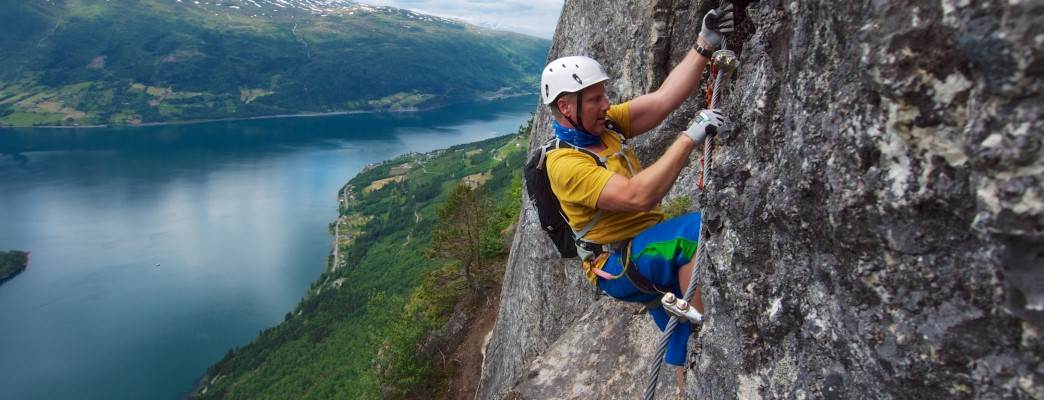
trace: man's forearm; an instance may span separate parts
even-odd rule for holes
[[[665,106],[671,110],[678,108],[695,90],[699,84],[708,59],[699,54],[695,49],[690,49],[683,60],[670,72],[658,91],[664,91],[663,96],[665,100],[670,101]]]
[[[700,83],[705,66],[709,60],[691,48],[683,60],[673,68],[659,88],[655,91],[632,100],[630,108],[631,108],[632,131],[638,134],[644,133],[658,125],[672,112],[680,106],[693,93]]]
[[[659,203],[673,185],[679,175],[696,143],[686,135],[680,135],[675,141],[657,161],[630,179],[636,190],[649,196],[648,200],[654,205]]]
[[[689,50],[684,59],[670,72],[658,91],[662,90],[666,92],[664,96],[666,100],[671,101],[665,106],[672,111],[678,108],[693,92],[699,84],[701,79],[706,65],[709,60],[705,57],[701,55],[693,48]],[[714,50],[706,41],[701,38],[697,38],[697,45],[698,45],[710,50]]]
[[[697,144],[689,135],[682,134],[665,152],[657,161],[634,176],[629,178],[618,174],[613,175],[602,190],[597,203],[597,208],[613,211],[631,212],[636,211],[648,211],[656,207],[673,185],[685,164],[690,153]]]

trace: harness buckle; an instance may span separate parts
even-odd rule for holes
[[[610,245],[601,244],[580,239],[576,239],[577,252],[581,260],[592,259],[601,255],[604,253],[610,253],[614,248]]]

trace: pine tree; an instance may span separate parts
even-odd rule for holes
[[[489,200],[482,190],[460,182],[448,195],[446,202],[436,211],[437,219],[436,224],[432,231],[432,237],[431,244],[426,254],[429,258],[451,260],[458,261],[462,266],[468,290],[473,289],[472,271],[481,268],[481,252],[482,230],[487,221],[486,212],[489,208]]]

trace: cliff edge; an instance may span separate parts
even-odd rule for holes
[[[687,398],[1044,398],[1044,350],[1039,330],[1044,326],[1044,95],[1044,3],[1024,1],[873,1],[839,2],[818,0],[797,2],[763,1],[749,5],[728,45],[739,52],[741,65],[723,102],[737,129],[718,138],[706,191],[695,190],[697,152],[670,195],[692,197],[705,214],[708,258],[699,278],[708,312],[704,328],[691,340]],[[637,307],[602,297],[582,279],[575,260],[560,260],[540,228],[526,197],[505,276],[498,319],[486,351],[478,398],[640,398],[659,333]],[[619,102],[655,89],[689,49],[699,29],[700,17],[718,2],[638,0],[630,3],[571,0],[564,7],[548,59],[583,54],[602,61],[610,76],[610,99]],[[645,164],[651,163],[704,104],[698,93],[654,131],[635,141]],[[546,109],[538,106],[530,150],[551,135]],[[661,374],[658,398],[666,398],[675,389],[670,374]]]

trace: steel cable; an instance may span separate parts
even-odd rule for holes
[[[661,334],[657,351],[651,362],[649,373],[649,380],[644,392],[644,400],[653,400],[655,396],[655,390],[668,342],[679,322],[679,318],[672,315],[665,329]],[[705,256],[705,224],[701,221],[697,251],[694,257],[695,261],[688,285],[683,297],[685,301],[691,303],[690,299],[695,289],[699,274],[699,268]],[[717,108],[720,97],[721,84],[729,77],[731,70],[727,69],[719,69],[713,87],[713,91],[710,108]],[[705,146],[704,151],[702,170],[703,177],[706,176],[710,163],[710,151],[712,147],[712,138],[708,137],[704,142]],[[700,215],[702,220],[704,214],[701,209]]]

